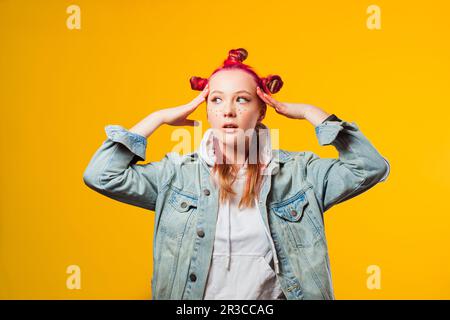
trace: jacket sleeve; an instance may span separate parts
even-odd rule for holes
[[[321,158],[313,152],[305,152],[304,163],[306,174],[306,178],[313,186],[314,192],[323,213],[334,205],[352,198],[366,191],[378,183],[387,179],[390,171],[390,165],[387,159],[380,154],[363,134],[356,123],[343,121],[334,115],[332,115],[315,127],[315,132],[320,145],[332,145],[339,151],[339,158]]]
[[[142,164],[135,164],[139,160],[144,161],[147,143],[147,139],[143,136],[133,133],[118,125],[109,125],[105,127],[107,138],[94,154],[84,172],[83,177],[84,183],[92,189],[106,196],[115,200],[150,210],[155,210],[156,200],[164,175],[170,174],[172,165],[167,155],[161,161]]]

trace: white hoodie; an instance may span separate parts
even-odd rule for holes
[[[253,208],[237,208],[245,185],[248,159],[239,171],[232,188],[237,194],[229,201],[219,206],[212,261],[208,276],[204,299],[241,299],[245,300],[268,299],[286,299],[277,280],[276,273],[279,273],[279,264],[273,240],[262,219],[257,199]],[[216,159],[213,146],[213,129],[211,128],[205,132],[199,148],[198,153],[211,168],[214,164]],[[264,134],[260,135],[260,156],[263,163],[268,164],[272,158],[272,149],[269,131],[266,126],[262,124]],[[270,266],[274,264],[275,272]]]

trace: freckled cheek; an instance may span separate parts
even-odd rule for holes
[[[220,118],[220,110],[217,108],[212,108],[214,107],[209,108],[208,106],[207,112],[210,119],[211,120],[215,120]]]
[[[242,107],[238,107],[237,109],[237,113],[240,114],[244,115],[248,113],[248,108]]]
[[[220,113],[220,111],[216,108],[212,108],[208,110],[209,115],[213,117],[219,117]]]
[[[207,107],[207,111],[210,116],[219,117],[220,117],[222,113],[220,109],[220,108]],[[242,115],[246,115],[250,112],[249,109],[250,108],[242,107],[238,107],[236,110],[238,114]]]

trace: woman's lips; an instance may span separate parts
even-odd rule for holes
[[[238,128],[223,128],[224,132],[227,133],[236,133],[238,130]]]

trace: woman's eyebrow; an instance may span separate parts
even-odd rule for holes
[[[246,90],[240,90],[235,92],[236,93],[242,93],[242,92],[250,94],[252,94]],[[218,90],[214,90],[210,93],[213,94],[214,92],[221,93],[223,94],[224,92]]]

